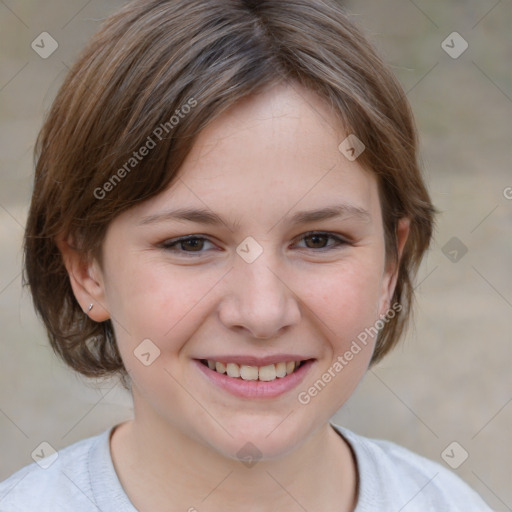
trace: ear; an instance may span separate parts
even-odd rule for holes
[[[101,322],[110,318],[106,300],[103,275],[100,267],[98,263],[95,259],[89,260],[85,258],[83,254],[75,248],[73,243],[69,240],[59,239],[57,245],[62,255],[64,263],[68,273],[70,281],[75,297],[85,313],[93,320],[97,322]],[[93,307],[90,309],[91,303]]]
[[[379,316],[384,316],[391,307],[391,302],[397,282],[399,267],[405,245],[409,235],[410,229],[410,219],[406,218],[401,218],[398,223],[396,233],[397,259],[389,261],[383,277],[381,299],[379,309]]]

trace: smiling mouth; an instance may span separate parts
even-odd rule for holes
[[[226,363],[203,359],[199,361],[211,370],[216,372],[238,380],[253,381],[262,381],[269,382],[278,379],[284,378],[298,370],[308,360],[300,361],[295,361],[281,362],[264,366],[239,365],[235,363]]]

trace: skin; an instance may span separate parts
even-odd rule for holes
[[[218,511],[251,511],[298,510],[351,511],[356,504],[357,468],[348,444],[327,422],[349,398],[367,370],[376,339],[372,340],[305,406],[296,397],[318,380],[364,329],[373,325],[388,310],[396,280],[396,264],[386,261],[381,209],[375,175],[347,159],[337,148],[347,135],[329,108],[315,94],[296,85],[279,85],[238,103],[202,131],[174,183],[163,193],[126,211],[110,223],[104,242],[102,267],[96,261],[86,262],[65,242],[60,243],[75,294],[86,312],[89,303],[96,305],[89,314],[96,322],[112,318],[121,355],[133,382],[134,420],[118,425],[111,439],[111,452],[118,476],[132,502],[141,511],[179,510]],[[209,383],[193,360],[217,354],[265,356],[278,353],[288,353],[316,359],[302,383],[295,389],[273,399],[240,399]],[[178,207],[205,208],[220,215],[226,223],[217,225],[169,219],[142,224],[141,220]],[[336,218],[292,225],[289,218],[299,210],[311,210],[344,203],[366,211],[365,217],[349,212]],[[132,352],[147,337],[160,349],[160,356],[149,366],[142,365]],[[237,254],[236,247],[250,235],[264,251],[250,264]],[[240,463],[236,454],[250,440],[263,455],[251,469]],[[164,248],[162,243],[187,235],[202,235],[207,241]],[[404,218],[399,225],[397,240],[400,255],[410,226]],[[312,230],[337,235],[349,241],[338,245],[334,238],[306,236]]]

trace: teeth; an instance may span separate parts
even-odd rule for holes
[[[300,362],[291,361],[289,362],[280,362],[276,364],[272,364],[261,367],[246,365],[239,365],[235,363],[225,363],[208,360],[207,364],[209,368],[232,378],[240,378],[247,381],[254,381],[258,380],[267,382],[275,380],[277,378],[282,378],[294,372],[300,366]]]
[[[284,377],[287,375],[286,368],[286,363],[282,362],[275,364],[276,372],[276,376],[280,378]]]
[[[262,381],[271,381],[276,379],[276,369],[274,364],[273,364],[265,366],[259,368],[259,380]]]
[[[295,362],[291,361],[293,362],[287,362],[286,365],[286,372],[287,374],[291,374],[295,369]]]
[[[244,380],[258,380],[258,367],[254,366],[251,366],[244,365],[240,366],[240,377]]]
[[[228,363],[227,366],[227,375],[230,377],[236,378],[240,377],[240,369],[239,365],[232,363]]]

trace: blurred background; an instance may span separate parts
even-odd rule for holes
[[[450,468],[477,490],[495,511],[512,510],[512,269],[512,73],[512,0],[351,0],[345,5],[399,78],[412,105],[421,136],[423,163],[433,201],[441,212],[432,249],[422,265],[417,282],[417,304],[414,326],[397,349],[369,372],[354,395],[333,420],[361,434],[397,442]],[[70,65],[103,19],[126,2],[118,0],[0,0],[0,248],[0,481],[32,461],[31,454],[43,440],[59,449],[133,416],[128,394],[113,382],[93,382],[72,373],[53,355],[43,330],[34,313],[28,293],[21,288],[21,241],[31,193],[33,169],[32,150],[41,123]]]

